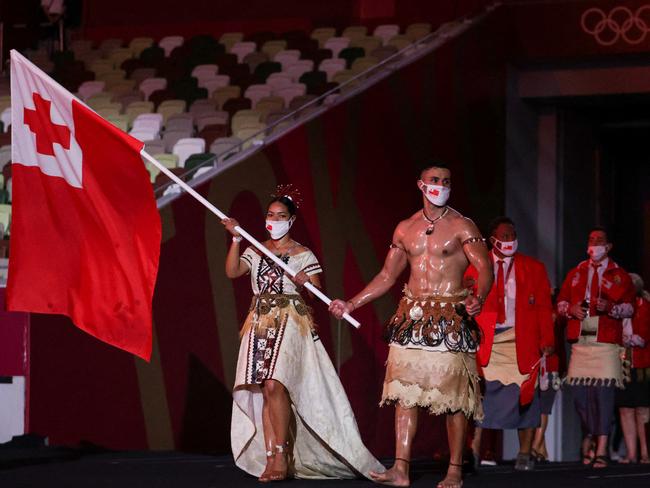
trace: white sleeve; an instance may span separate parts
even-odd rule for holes
[[[314,274],[322,273],[322,269],[316,257],[313,252],[309,251],[303,264],[303,271],[309,276],[316,275]]]
[[[249,271],[253,268],[253,261],[256,254],[255,248],[253,246],[249,246],[240,257],[240,261],[244,262],[248,267]]]

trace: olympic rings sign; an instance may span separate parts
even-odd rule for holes
[[[629,8],[622,6],[615,7],[607,14],[602,10],[596,7],[588,9],[581,15],[581,26],[584,32],[593,36],[598,43],[603,46],[610,46],[621,40],[631,45],[637,45],[643,42],[650,31],[650,5],[643,5],[634,12]]]

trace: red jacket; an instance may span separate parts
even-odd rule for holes
[[[637,347],[631,348],[632,354],[632,367],[637,368],[646,368],[650,367],[650,303],[644,297],[637,297],[635,303],[635,312],[632,318],[633,333],[640,336],[645,342],[645,346],[641,348]]]
[[[514,256],[514,267],[516,286],[515,313],[515,338],[518,368],[521,374],[529,374],[541,356],[541,347],[554,346],[554,332],[550,286],[545,267],[540,261],[517,252]],[[480,366],[484,368],[489,362],[494,337],[495,325],[494,320],[487,326],[484,321],[478,320],[482,330],[482,339],[477,357]],[[497,309],[496,279],[483,307],[482,313],[490,314],[495,317]],[[470,266],[465,274],[466,282],[474,287],[478,274],[474,267]]]
[[[600,296],[616,305],[625,304],[632,305],[635,295],[635,289],[628,274],[613,261],[610,257],[601,281]],[[584,301],[587,284],[589,268],[589,260],[582,262],[568,273],[561,288],[558,298],[558,312],[563,313],[566,308],[576,304],[580,304]],[[600,314],[598,322],[598,333],[597,342],[622,344],[622,319],[617,319],[605,314]],[[580,334],[580,321],[569,316],[567,328],[567,341],[577,341]]]

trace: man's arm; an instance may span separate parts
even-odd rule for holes
[[[347,302],[340,300],[334,300],[330,305],[329,309],[337,318],[341,318],[344,313],[349,313],[386,293],[394,284],[396,280],[405,268],[407,264],[407,253],[402,242],[402,238],[404,230],[404,225],[400,224],[395,230],[391,247],[387,255],[383,266],[381,270],[364,289]]]
[[[463,250],[469,262],[477,270],[478,276],[476,284],[476,295],[471,295],[466,299],[465,303],[467,310],[470,315],[477,315],[480,311],[484,301],[492,286],[494,278],[494,274],[492,264],[488,254],[487,247],[476,225],[469,219],[465,218],[462,222],[459,237],[463,247]]]

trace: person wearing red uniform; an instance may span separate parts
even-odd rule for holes
[[[587,252],[590,258],[568,272],[558,298],[558,313],[567,318],[567,341],[572,342],[571,353],[566,383],[570,385],[577,411],[580,417],[585,440],[583,444],[583,463],[598,468],[606,467],[609,463],[607,455],[607,442],[614,414],[615,390],[623,387],[623,372],[621,358],[623,335],[622,320],[632,316],[635,292],[629,275],[608,256],[613,247],[604,228],[598,227],[589,232]],[[591,451],[592,441],[598,438],[594,457]]]
[[[540,424],[541,415],[539,397],[536,393],[532,395],[532,401],[524,405],[520,401],[522,384],[531,377],[536,376],[542,355],[553,352],[554,336],[550,285],[545,267],[539,260],[517,252],[517,235],[513,221],[507,217],[498,217],[490,227],[491,257],[495,276],[492,288],[486,300],[484,311],[496,315],[495,328],[483,326],[483,338],[477,358],[485,381],[485,390],[483,404],[485,418],[476,426],[473,447],[474,454],[478,456],[482,428],[495,429],[518,429],[520,448],[515,467],[519,472],[534,469],[534,458],[530,457],[534,431]],[[467,282],[471,283],[477,272],[471,267],[466,274]]]
[[[640,462],[646,464],[650,463],[645,428],[650,416],[650,293],[644,290],[644,284],[642,279],[638,274],[629,273],[637,293],[635,300],[635,310],[632,319],[624,319],[623,330],[623,342],[626,347],[626,354],[631,366],[630,377],[623,390],[619,391],[616,400],[619,410],[622,428],[626,446],[627,455],[619,463],[637,463],[637,437],[640,445]]]

